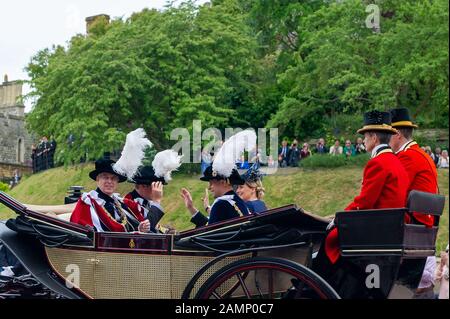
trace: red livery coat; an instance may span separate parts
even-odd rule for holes
[[[89,193],[84,193],[77,203],[74,210],[71,215],[70,221],[85,226],[90,226],[95,227],[98,231],[127,232],[125,225],[118,222],[112,217],[102,205],[102,199],[98,198],[97,194],[94,190]],[[117,197],[118,200],[123,202],[128,208],[128,213],[132,214],[139,222],[145,221],[142,213],[142,209],[139,204],[128,199],[122,199]],[[107,229],[101,226],[102,223]]]
[[[437,175],[437,171],[434,163],[431,157],[426,152],[422,150],[416,142],[412,141],[405,146],[405,148],[397,153],[398,158],[408,174],[409,178],[408,193],[412,190],[415,190],[427,192],[435,194],[438,192]],[[430,227],[434,225],[434,218],[432,215],[428,215],[413,213],[414,218],[418,221]]]
[[[393,153],[391,149],[387,149],[381,151],[373,158],[368,162],[364,170],[362,186],[360,193],[344,210],[355,210],[378,209],[389,208],[398,208],[405,207],[407,198],[407,191],[409,183],[408,176],[403,166],[398,159]],[[325,240],[325,252],[329,259],[334,264],[338,259],[340,254],[337,228],[334,228],[327,236]]]

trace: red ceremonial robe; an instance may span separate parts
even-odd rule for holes
[[[90,226],[95,227],[97,231],[126,232],[127,230],[125,225],[116,221],[112,215],[103,207],[104,203],[104,200],[98,197],[98,193],[94,190],[89,193],[83,193],[82,197],[79,199],[75,208],[71,215],[70,221],[85,226]],[[144,218],[141,212],[143,211],[139,204],[133,201],[127,199],[123,199],[114,194],[115,199],[125,204],[129,208],[127,212],[136,218],[140,222],[144,221]]]
[[[409,178],[408,193],[412,190],[416,190],[436,194],[438,191],[437,176],[437,172],[435,164],[431,157],[424,151],[423,151],[415,141],[411,141],[405,145],[404,149],[398,152],[397,156],[408,174]],[[434,222],[434,218],[432,215],[428,215],[413,213],[414,218],[418,221],[429,227],[433,226]],[[406,221],[410,223],[410,220]]]
[[[355,210],[379,209],[390,208],[398,208],[405,207],[407,198],[407,189],[409,184],[408,175],[397,157],[395,156],[390,148],[381,148],[376,156],[369,161],[364,170],[362,186],[360,193],[345,209],[346,211]],[[336,263],[340,255],[338,236],[338,231],[335,227],[327,236],[325,240],[325,252],[332,264]]]

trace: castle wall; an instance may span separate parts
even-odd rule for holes
[[[25,128],[24,106],[21,104],[19,99],[22,93],[22,84],[17,81],[12,82],[4,82],[0,87],[0,180],[12,177],[15,169],[19,169],[21,174],[31,170],[32,161],[31,158],[31,152],[32,138]]]

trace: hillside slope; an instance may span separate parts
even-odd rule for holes
[[[298,168],[279,169],[277,174],[265,177],[264,184],[266,191],[265,201],[271,208],[293,203],[307,210],[323,216],[332,214],[343,209],[359,191],[362,175],[362,169],[357,167],[353,168],[347,168],[307,170]],[[64,197],[69,186],[74,185],[80,185],[89,190],[95,187],[95,182],[88,177],[88,173],[93,169],[92,163],[68,168],[57,168],[33,175],[25,179],[15,188],[8,193],[21,202],[32,204],[63,204]],[[186,187],[191,191],[197,208],[202,208],[201,198],[208,183],[199,181],[198,176],[184,175],[175,173],[169,185],[164,188],[163,207],[167,210],[162,222],[175,227],[180,230],[191,228],[190,216],[185,207],[179,192],[182,187]],[[443,250],[448,241],[448,218],[449,170],[439,170],[439,176],[440,192],[446,196],[446,204],[444,216],[441,220],[438,248]],[[15,214],[0,204],[0,221],[14,216]],[[119,193],[124,194],[131,190],[134,185],[127,183],[122,183],[119,187]]]

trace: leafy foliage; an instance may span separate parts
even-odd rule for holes
[[[254,63],[253,55],[255,42],[250,36],[242,15],[233,1],[228,1],[226,6],[198,7],[188,2],[177,8],[170,8],[165,11],[145,10],[134,15],[126,21],[116,20],[106,27],[105,21],[98,21],[88,36],[78,35],[72,38],[67,49],[60,46],[43,50],[36,54],[27,68],[30,75],[33,91],[30,96],[36,98],[34,106],[28,117],[28,122],[31,129],[41,134],[54,135],[58,143],[60,154],[66,163],[84,157],[86,153],[91,160],[121,146],[127,132],[139,127],[144,127],[156,148],[161,149],[167,146],[168,135],[174,127],[191,127],[193,118],[200,119],[204,126],[228,127],[234,119],[238,119],[236,108],[241,98],[245,94]]]
[[[10,189],[9,188],[8,184],[7,184],[0,182],[0,191],[6,192]]]
[[[411,109],[413,116],[421,126],[448,126],[448,94],[448,74],[448,2],[440,0],[434,1],[381,1],[381,33],[375,33],[365,26],[365,2],[358,0],[349,0],[329,4],[304,17],[304,22],[297,31],[300,43],[297,50],[293,52],[294,62],[279,75],[279,84],[286,89],[279,109],[269,122],[268,126],[279,126],[303,137],[313,134],[325,134],[326,128],[322,127],[323,119],[333,119],[339,114],[360,114],[364,111],[371,109],[387,110],[391,108],[406,106]]]
[[[117,19],[109,23],[100,19],[91,27],[89,35],[75,35],[66,47],[58,46],[38,51],[27,67],[33,91],[28,95],[35,105],[27,118],[30,129],[40,135],[53,135],[58,143],[58,157],[66,163],[84,158],[95,159],[104,152],[120,148],[127,132],[143,126],[158,150],[169,147],[168,135],[173,128],[182,127],[192,130],[192,119],[202,120],[202,127],[278,127],[280,136],[303,139],[333,136],[343,138],[351,137],[361,122],[363,112],[372,109],[386,109],[407,106],[421,128],[448,128],[448,0],[442,0],[347,0],[343,1],[321,0],[294,1],[290,0],[213,0],[211,4],[198,6],[191,0],[177,7],[169,6],[163,11],[144,9],[125,21]],[[380,29],[375,31],[366,26],[367,4],[376,3],[381,10]]]

